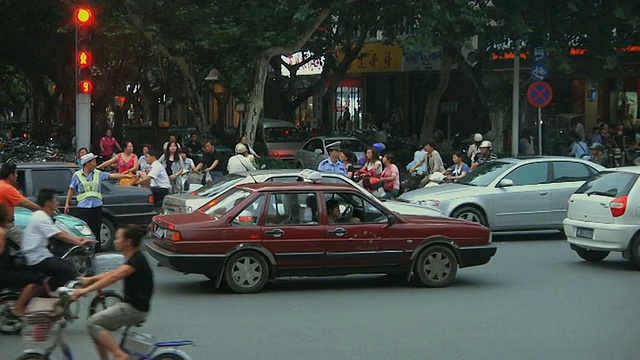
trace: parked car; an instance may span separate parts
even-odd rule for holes
[[[259,170],[230,174],[216,180],[190,193],[171,195],[166,196],[163,202],[162,214],[190,213],[200,208],[237,184],[256,183],[288,182],[303,181],[321,181],[330,183],[347,184],[357,189],[375,202],[380,202],[367,191],[356,183],[349,179],[336,173],[324,172],[319,172],[312,170],[290,170],[275,169],[271,170]],[[393,211],[406,215],[443,216],[441,211],[432,207],[425,207],[393,201],[386,201],[386,206]]]
[[[289,276],[327,276],[366,273],[400,273],[424,286],[443,287],[452,284],[459,268],[486,264],[496,252],[496,247],[491,244],[491,232],[482,225],[453,219],[422,216],[405,216],[394,213],[382,204],[373,201],[356,188],[346,185],[309,182],[291,183],[266,183],[237,185],[194,213],[156,216],[153,225],[154,241],[147,245],[148,252],[162,265],[183,273],[199,273],[215,280],[218,287],[223,280],[234,291],[240,293],[259,292],[270,278]],[[335,202],[340,213],[328,214],[327,201]]]
[[[605,168],[588,161],[565,157],[545,157],[506,158],[486,163],[476,169],[457,182],[422,188],[402,194],[397,200],[405,202],[436,207],[448,216],[482,224],[495,231],[562,230],[562,222],[566,215],[568,198],[585,182]]]
[[[145,188],[117,185],[111,182],[103,182],[102,188],[103,200],[103,221],[100,234],[95,234],[100,240],[102,249],[106,250],[112,247],[116,229],[127,224],[150,224],[153,216],[157,214],[154,210],[152,191]],[[51,188],[56,190],[60,203],[64,204],[73,173],[78,170],[78,166],[72,164],[47,162],[48,163],[30,163],[18,164],[18,190],[26,197],[34,200],[38,191],[43,188]],[[74,196],[71,206],[72,210],[77,203]]]
[[[53,254],[64,259],[74,266],[78,276],[86,276],[91,268],[91,255],[93,252],[89,247],[83,248],[71,245],[57,238],[51,238],[49,247]],[[53,216],[53,220],[55,224],[60,230],[72,235],[87,239],[96,239],[86,222],[75,217],[58,213]],[[33,214],[31,210],[21,207],[16,207],[14,213],[14,222],[24,233]],[[10,244],[11,251],[19,251],[18,244]]]
[[[303,137],[294,124],[286,121],[271,119],[260,119],[257,129],[254,144],[254,150],[263,156],[267,156],[278,159],[289,163],[293,163],[295,151],[299,149],[303,142]]]
[[[619,252],[634,265],[636,269],[640,270],[640,212],[636,204],[640,203],[640,167],[625,167],[603,171],[582,186],[570,197],[567,216],[564,222],[564,232],[572,249],[583,259],[589,261],[600,261],[606,258],[610,252]]]
[[[302,147],[295,152],[295,163],[297,168],[302,169],[317,169],[320,162],[328,157],[327,145],[337,142],[349,141],[351,144],[350,149],[356,155],[358,159],[364,156],[366,151],[367,145],[362,141],[354,137],[324,136],[320,136],[309,139]]]

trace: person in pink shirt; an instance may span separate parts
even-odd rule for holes
[[[100,155],[104,160],[108,160],[113,156],[114,152],[114,148],[118,148],[121,152],[122,149],[117,140],[113,137],[111,129],[106,129],[105,136],[101,138],[100,143]]]
[[[380,178],[384,183],[383,187],[385,192],[384,199],[390,199],[394,198],[398,195],[400,188],[400,176],[399,171],[397,167],[394,163],[394,158],[393,154],[387,153],[383,158],[383,164],[385,167],[382,173]]]

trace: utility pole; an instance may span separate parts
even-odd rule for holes
[[[91,92],[93,86],[91,80],[92,63],[91,44],[91,25],[93,21],[93,12],[87,7],[79,7],[74,10],[76,26],[76,81],[77,85],[76,98],[76,149],[85,148],[90,149],[91,141]]]
[[[516,39],[516,45],[514,55],[513,72],[512,117],[512,130],[511,139],[512,137],[511,150],[512,156],[517,156],[519,149],[519,104],[520,70],[520,41]]]

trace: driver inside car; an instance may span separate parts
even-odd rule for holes
[[[359,223],[361,222],[359,218],[354,216],[350,217],[349,219],[345,219],[342,215],[340,209],[340,203],[334,199],[330,199],[326,201],[328,224],[345,223]]]

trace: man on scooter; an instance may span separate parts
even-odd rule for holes
[[[61,230],[54,225],[52,218],[56,211],[59,205],[55,190],[51,189],[41,189],[37,195],[37,203],[42,209],[34,213],[25,231],[23,240],[21,244],[21,251],[25,258],[26,264],[34,271],[51,277],[49,284],[52,290],[56,289],[76,277],[76,272],[73,266],[61,259],[54,256],[50,251],[48,247],[49,243],[49,238],[54,236],[59,239],[72,245],[85,246],[96,241],[94,240],[86,240],[76,236],[71,235]]]
[[[12,260],[9,255],[9,250],[7,247],[6,229],[9,218],[9,207],[5,204],[0,204],[0,289],[5,288],[22,288],[20,295],[15,304],[15,308],[11,310],[13,317],[18,318],[23,315],[28,301],[35,293],[37,289],[37,285],[42,283],[42,277],[36,273],[16,271],[13,264]]]

